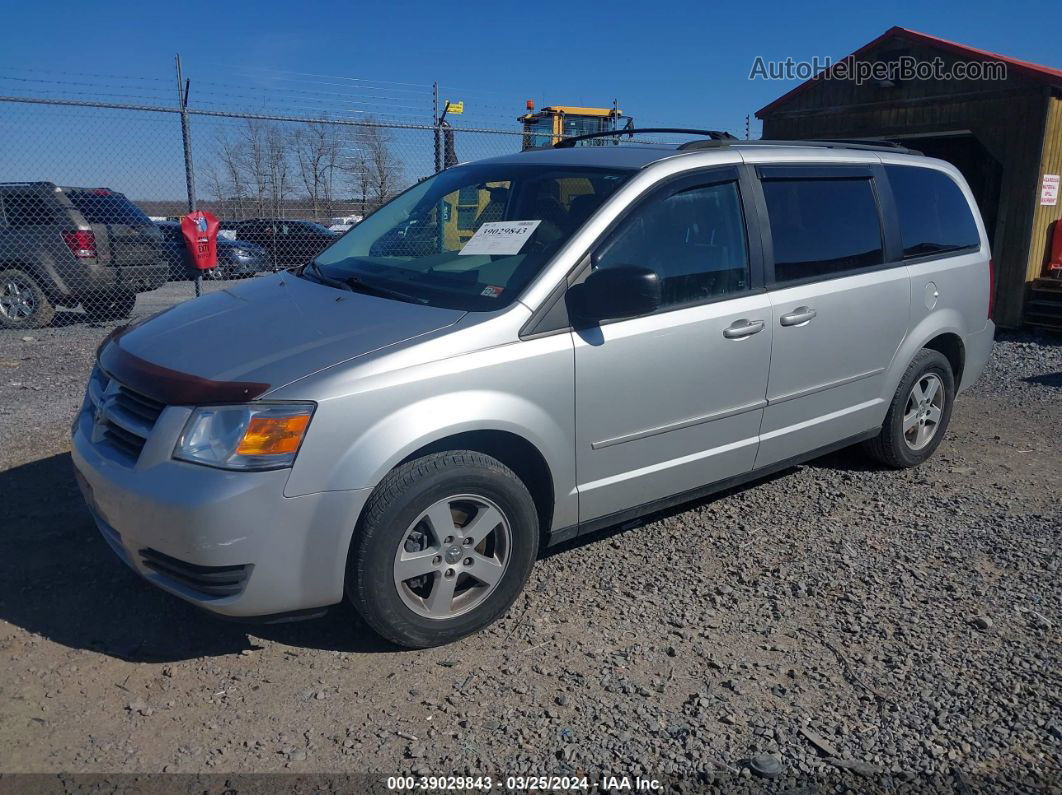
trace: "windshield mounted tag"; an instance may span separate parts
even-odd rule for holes
[[[460,251],[459,255],[513,255],[519,253],[542,220],[523,220],[519,221],[487,222],[482,224]]]

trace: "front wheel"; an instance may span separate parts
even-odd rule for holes
[[[385,477],[370,499],[352,545],[348,563],[347,594],[357,611],[378,634],[403,647],[420,648],[444,644],[488,626],[509,608],[526,582],[536,557],[539,539],[537,510],[527,488],[512,471],[494,458],[471,451],[452,451],[425,456],[398,467]]]
[[[954,375],[948,359],[937,350],[922,349],[914,358],[900,382],[879,435],[866,443],[866,449],[872,457],[889,466],[897,468],[913,467],[928,459],[940,444],[950,420],[955,394]]]

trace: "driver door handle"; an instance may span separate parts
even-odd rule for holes
[[[723,336],[728,339],[739,339],[751,336],[761,331],[765,328],[765,322],[761,320],[752,320],[742,319],[735,322],[723,330]]]
[[[806,306],[802,306],[789,313],[785,314],[780,317],[780,324],[783,326],[797,326],[808,322],[817,316],[816,310]]]

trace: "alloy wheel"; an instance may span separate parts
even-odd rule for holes
[[[18,321],[31,317],[35,313],[37,306],[31,285],[27,282],[17,277],[8,277],[0,288],[0,313],[9,320]]]
[[[904,440],[909,448],[916,451],[925,448],[935,437],[939,429],[945,403],[945,391],[942,379],[936,373],[926,373],[917,380],[910,391],[903,415],[902,426]]]
[[[468,612],[483,603],[501,582],[509,563],[512,547],[512,533],[509,522],[499,507],[485,497],[474,495],[457,495],[434,502],[407,528],[394,558],[393,571],[395,585],[404,604],[419,615],[436,620],[450,619]]]

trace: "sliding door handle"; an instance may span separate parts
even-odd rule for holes
[[[761,331],[765,328],[765,322],[761,320],[752,320],[742,319],[735,322],[723,330],[723,336],[728,339],[739,339],[751,336]]]
[[[780,324],[783,326],[797,326],[808,322],[817,316],[816,310],[806,306],[802,306],[789,313],[785,314],[780,317]]]

